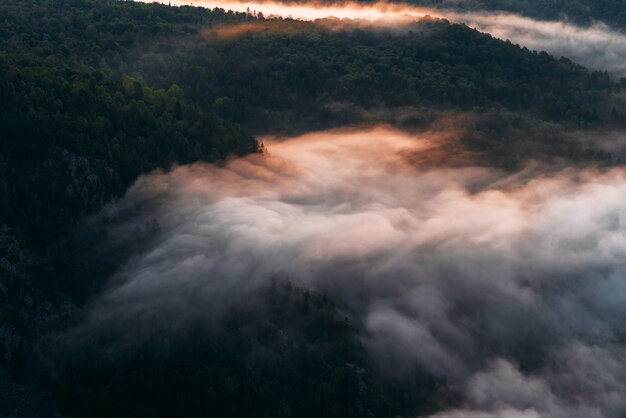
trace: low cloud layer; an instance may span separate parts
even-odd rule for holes
[[[571,169],[545,175],[535,167],[512,173],[452,163],[456,157],[451,152],[454,134],[430,133],[410,135],[383,126],[371,129],[322,132],[289,139],[265,138],[268,153],[232,160],[223,166],[196,164],[142,177],[119,202],[101,216],[122,217],[135,212],[112,231],[112,236],[129,236],[140,223],[158,223],[152,244],[135,256],[112,278],[109,290],[92,304],[85,322],[69,333],[72,338],[91,338],[103,328],[114,329],[120,339],[130,341],[155,332],[177,331],[186,325],[219,321],[220,312],[250,300],[249,296],[279,275],[288,277],[306,287],[324,292],[362,327],[365,346],[384,369],[398,376],[419,372],[445,380],[464,399],[458,409],[440,412],[432,418],[616,418],[626,415],[626,218],[626,172],[620,168],[607,171]]]
[[[612,29],[601,23],[596,23],[589,27],[582,28],[565,22],[554,22],[540,21],[525,17],[509,14],[482,14],[476,13],[456,14],[452,13],[449,18],[454,21],[463,23],[501,39],[510,41],[533,50],[546,51],[557,57],[564,56],[573,60],[593,70],[606,70],[616,77],[626,77],[626,35]]]
[[[211,8],[217,7],[241,12],[252,11],[261,12],[266,16],[279,16],[305,20],[322,19],[332,17],[364,22],[368,24],[397,27],[399,23],[407,24],[414,20],[428,16],[447,19],[456,23],[463,23],[501,39],[510,41],[533,50],[546,51],[557,57],[564,56],[594,70],[606,70],[616,77],[626,77],[626,35],[599,22],[589,27],[581,27],[565,22],[542,21],[509,13],[471,12],[464,13],[460,12],[419,7],[398,3],[378,2],[370,4],[362,4],[347,2],[339,2],[335,4],[306,3],[254,2],[220,1],[182,1],[170,2],[177,5],[191,4]],[[252,26],[250,30],[259,28]]]

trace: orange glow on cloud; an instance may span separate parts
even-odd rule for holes
[[[248,33],[256,33],[268,35],[272,35],[287,32],[291,33],[302,29],[300,21],[298,22],[287,20],[276,21],[266,20],[257,20],[253,21],[235,24],[219,26],[203,32],[205,36],[215,35],[219,38],[226,39],[236,37]]]
[[[380,2],[369,5],[362,5],[355,3],[345,3],[334,5],[310,3],[306,4],[292,4],[273,2],[203,1],[176,0],[171,3],[177,5],[192,5],[210,8],[219,8],[241,12],[251,11],[262,12],[265,17],[278,16],[302,20],[313,20],[333,17],[341,19],[348,19],[374,21],[393,21],[402,20],[409,21],[429,15],[436,17],[443,17],[443,14],[439,13],[432,9],[420,8],[397,4]]]

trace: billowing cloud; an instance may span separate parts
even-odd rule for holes
[[[461,12],[412,6],[404,3],[377,2],[362,4],[354,2],[337,2],[323,3],[315,2],[299,3],[218,1],[196,1],[178,0],[170,3],[179,5],[190,4],[212,8],[217,7],[242,12],[250,11],[261,12],[266,16],[280,16],[303,20],[312,20],[329,18],[350,19],[355,23],[382,26],[389,26],[397,28],[398,24],[408,24],[416,19],[428,16],[446,19],[456,23],[463,23],[501,39],[510,41],[533,50],[545,51],[557,57],[565,56],[593,70],[606,70],[618,77],[626,77],[626,35],[599,22],[587,27],[580,27],[567,22],[543,21],[508,13],[478,12]],[[249,26],[247,31],[258,30],[259,26]],[[240,27],[233,32],[240,33],[244,28]],[[264,33],[271,33],[270,29],[265,27]]]
[[[156,222],[158,226],[151,244],[130,259],[112,279],[108,291],[92,303],[85,321],[66,336],[90,338],[105,328],[127,343],[155,331],[175,332],[189,324],[213,324],[226,309],[253,300],[249,297],[278,275],[323,292],[362,327],[362,339],[381,368],[399,376],[419,372],[442,379],[464,396],[456,410],[442,411],[435,418],[622,417],[626,412],[626,253],[626,172],[622,170],[568,169],[549,174],[537,174],[537,167],[516,173],[449,163],[440,150],[448,148],[454,135],[439,133],[408,134],[384,127],[361,130],[343,130],[310,134],[291,139],[265,138],[268,153],[231,160],[222,166],[197,164],[141,177],[122,200],[106,210],[104,216],[122,218],[111,236],[128,236],[141,223]]]

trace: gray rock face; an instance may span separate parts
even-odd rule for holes
[[[44,160],[33,166],[31,170],[32,180],[42,192],[50,195],[59,203],[79,214],[84,214],[100,207],[110,199],[110,186],[119,184],[120,178],[116,171],[103,161],[74,154],[62,148],[52,147]]]
[[[55,328],[63,319],[72,315],[76,308],[68,301],[60,295],[55,295],[52,302],[50,296],[43,291],[32,275],[37,266],[38,260],[27,250],[21,246],[12,230],[6,225],[0,224],[0,365],[10,363],[17,351],[26,348],[33,338]]]
[[[61,416],[56,409],[55,405],[43,394],[35,394],[31,389],[16,382],[4,375],[0,371],[0,418],[60,418]]]
[[[0,225],[0,359],[4,362],[10,362],[13,355],[20,345],[24,343],[24,335],[18,330],[21,326],[21,320],[29,316],[26,312],[34,307],[34,297],[29,271],[33,263],[32,255],[22,248],[9,227],[5,225]]]
[[[31,389],[16,382],[11,378],[8,370],[19,356],[29,352],[32,341],[35,336],[43,333],[46,328],[58,322],[74,308],[67,302],[53,304],[37,286],[33,278],[32,272],[36,262],[35,257],[21,246],[10,228],[6,225],[0,224],[0,418],[59,417],[54,405],[43,396],[33,393]]]
[[[63,296],[46,289],[39,279],[43,260],[23,246],[19,239],[19,233],[0,221],[0,369],[5,365],[10,364],[16,354],[25,350],[35,338],[57,328],[75,313],[77,308]],[[103,161],[79,156],[59,147],[52,147],[44,153],[45,157],[31,162],[28,171],[30,175],[29,182],[34,185],[33,190],[52,205],[62,208],[76,217],[80,217],[98,209],[111,198],[111,191],[120,183],[119,175]]]
[[[48,289],[40,281],[42,267],[45,262],[22,245],[17,232],[7,225],[0,223],[0,418],[17,417],[59,417],[53,404],[46,400],[45,396],[34,393],[30,388],[15,381],[10,371],[16,364],[20,365],[29,354],[36,339],[63,326],[79,311],[66,297]],[[84,215],[101,207],[110,197],[111,185],[120,181],[117,173],[103,162],[79,156],[59,148],[51,148],[44,159],[33,163],[29,170],[31,176],[30,180],[42,197],[78,216]]]

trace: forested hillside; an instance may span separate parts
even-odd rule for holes
[[[391,33],[387,30],[369,31],[349,27],[332,30],[323,24],[276,22],[277,30],[265,34],[265,22],[256,22],[243,26],[241,34],[224,36],[220,30],[207,29],[200,35],[171,44],[156,44],[138,57],[138,69],[151,83],[166,85],[176,79],[195,101],[214,108],[232,121],[251,124],[263,131],[271,131],[284,124],[279,117],[272,118],[271,113],[291,109],[298,118],[329,104],[340,102],[357,103],[366,108],[412,106],[422,105],[442,109],[479,109],[506,108],[527,113],[537,118],[587,126],[600,123],[599,92],[616,88],[605,73],[589,74],[586,70],[567,60],[557,60],[547,54],[530,52],[459,25],[452,25],[442,21],[423,20],[399,33]],[[281,25],[292,29],[283,31]]]
[[[364,109],[414,107],[476,111],[507,108],[537,119],[587,127],[611,122],[611,110],[602,104],[602,96],[618,87],[603,72],[591,74],[572,62],[530,52],[463,27],[440,21],[421,21],[401,34],[332,26],[333,22],[319,23],[271,21],[272,30],[266,32],[267,22],[248,15],[186,7],[178,8],[110,1],[71,0],[32,2],[6,1],[0,8],[3,41],[0,59],[3,115],[2,124],[2,217],[39,248],[80,214],[120,192],[140,173],[170,164],[222,158],[230,153],[255,150],[250,134],[297,131],[338,125],[353,117],[344,105],[356,103]],[[69,172],[75,185],[47,188],[37,179],[50,176],[42,168],[55,152],[70,152],[73,166],[56,169]],[[88,181],[75,178],[76,169],[96,175]],[[236,29],[235,35],[221,35],[220,28],[227,24]],[[243,128],[228,127],[220,118],[236,123]],[[21,174],[24,167],[30,167],[28,177]]]
[[[0,8],[3,40],[0,53],[1,134],[0,218],[23,235],[29,244],[41,250],[47,242],[80,216],[100,206],[113,196],[120,194],[140,173],[172,164],[223,158],[231,153],[255,151],[255,141],[241,130],[228,125],[210,111],[187,100],[182,90],[173,83],[164,88],[154,89],[124,71],[121,61],[110,66],[101,55],[120,57],[150,34],[157,37],[160,30],[174,31],[178,21],[187,20],[180,16],[168,25],[151,24],[144,27],[126,22],[133,32],[125,36],[122,22],[102,16],[110,27],[99,32],[102,36],[97,43],[82,36],[94,14],[106,12],[108,5],[116,8],[116,2],[102,3],[95,9],[90,3],[70,2],[4,2]]]
[[[618,157],[564,139],[567,132],[583,129],[618,129],[625,121],[619,98],[626,89],[625,81],[612,80],[606,72],[592,72],[571,61],[532,51],[444,20],[425,19],[403,28],[362,28],[353,23],[333,21],[302,22],[215,10],[107,0],[2,0],[0,12],[0,416],[53,416],[57,411],[71,417],[168,417],[173,416],[266,417],[373,417],[414,416],[459,403],[455,392],[443,382],[423,372],[401,381],[382,374],[359,340],[363,325],[320,294],[279,278],[246,308],[231,312],[217,329],[192,328],[177,336],[159,335],[127,350],[117,350],[115,333],[96,336],[68,347],[63,331],[83,318],[84,310],[112,276],[160,228],[156,222],[139,222],[131,235],[113,239],[106,234],[118,213],[89,218],[119,196],[143,173],[198,161],[222,163],[231,156],[261,152],[255,136],[383,122],[414,131],[453,125],[477,165],[488,164],[507,171],[529,160],[587,162],[602,165],[616,164]],[[615,4],[591,14],[623,19]],[[4,391],[4,381],[20,381],[20,390]]]

